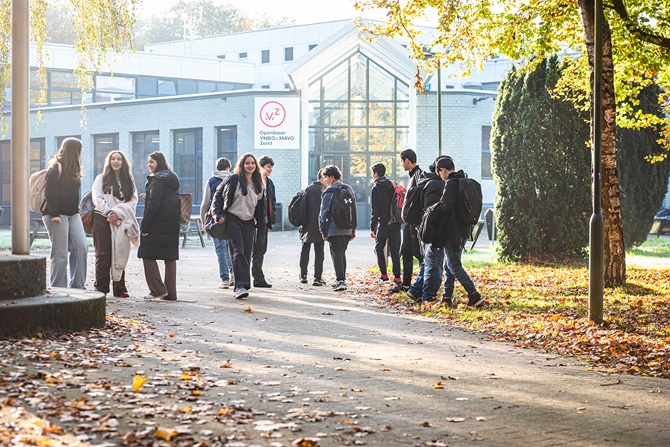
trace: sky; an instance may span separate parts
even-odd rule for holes
[[[244,11],[250,16],[255,17],[265,15],[277,17],[287,16],[296,19],[296,24],[303,24],[348,19],[359,16],[370,19],[378,19],[382,17],[379,12],[370,12],[362,13],[354,9],[354,0],[328,0],[324,1],[312,0],[213,0],[218,4],[230,4]],[[154,15],[173,6],[179,0],[141,0],[140,11],[141,16]]]

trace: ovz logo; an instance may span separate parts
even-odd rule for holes
[[[265,126],[273,128],[280,126],[285,121],[286,117],[286,111],[283,105],[276,101],[269,101],[263,105],[260,110],[260,117],[261,121]]]

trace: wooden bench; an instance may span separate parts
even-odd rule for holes
[[[667,218],[663,217],[656,217],[653,223],[650,231],[650,235],[655,235],[658,237],[666,234],[670,234],[670,217]]]
[[[30,244],[31,248],[35,239],[49,239],[47,231],[43,221],[41,218],[31,218],[31,227]]]

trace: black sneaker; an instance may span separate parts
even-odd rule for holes
[[[483,305],[485,300],[478,291],[473,294],[468,296],[469,298],[467,306],[470,307],[479,307]]]
[[[446,307],[451,307],[453,306],[452,297],[442,297],[441,302],[442,305]]]
[[[408,287],[403,285],[402,283],[397,283],[389,289],[389,292],[394,293],[396,293],[409,290],[408,289]]]
[[[306,275],[300,275],[300,283],[305,284],[308,282],[307,279]]]
[[[419,302],[421,301],[421,297],[420,296],[416,296],[411,290],[412,289],[408,289],[406,292],[407,297],[408,297],[415,302]]]
[[[422,298],[421,302],[426,303],[433,303],[437,301],[437,298],[433,296],[429,296],[429,297]]]
[[[326,283],[323,279],[317,278],[315,278],[312,284],[314,286],[324,286]]]
[[[254,282],[253,286],[257,288],[271,288],[272,286],[272,285],[264,281],[260,282]]]

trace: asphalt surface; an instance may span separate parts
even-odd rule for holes
[[[357,294],[355,282],[345,293],[298,283],[299,242],[296,232],[270,233],[264,271],[272,289],[251,289],[249,298],[235,301],[232,289],[219,289],[216,259],[211,241],[202,249],[192,236],[178,263],[178,302],[146,302],[141,299],[147,292],[139,260],[132,256],[126,275],[132,298],[108,298],[108,314],[137,319],[155,330],[150,340],[133,340],[143,354],[133,361],[133,369],[149,376],[164,374],[170,365],[197,366],[197,370],[234,384],[204,394],[217,405],[239,405],[253,408],[253,424],[239,424],[228,437],[231,445],[289,446],[297,438],[318,438],[318,446],[360,445],[379,446],[431,445],[494,447],[529,446],[670,446],[670,384],[668,380],[596,372],[579,360],[484,340],[484,335],[436,323],[430,319],[381,307]],[[362,231],[347,251],[349,271],[367,270],[376,264],[369,233]],[[105,372],[128,382],[131,372],[119,369]],[[325,277],[332,281],[332,265],[326,253]]]

